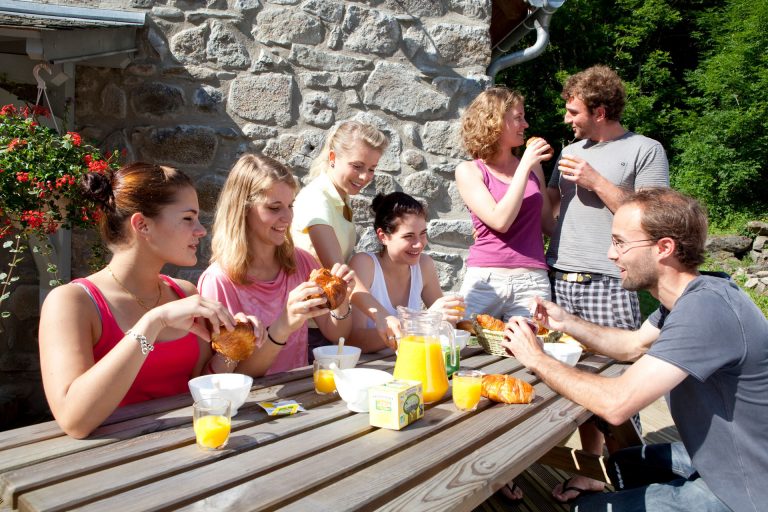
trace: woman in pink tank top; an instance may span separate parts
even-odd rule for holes
[[[198,220],[199,207],[196,193],[188,177],[175,169],[143,163],[134,163],[119,170],[87,174],[83,183],[84,190],[102,210],[100,225],[102,237],[113,255],[108,266],[84,279],[56,288],[49,294],[42,307],[39,334],[41,369],[46,397],[56,421],[68,435],[78,438],[86,437],[120,406],[145,400],[188,392],[187,380],[204,372],[233,371],[233,366],[220,355],[213,355],[209,344],[210,334],[202,320],[209,319],[215,330],[234,328],[234,317],[218,302],[200,297],[191,283],[159,275],[164,264],[190,266],[195,264],[197,248],[206,231]],[[250,318],[257,336],[263,336],[263,326],[254,318]]]
[[[503,87],[492,87],[479,95],[466,110],[462,119],[462,136],[464,145],[473,160],[458,164],[455,174],[459,193],[470,211],[475,233],[475,243],[470,247],[466,271],[460,292],[465,298],[468,315],[484,313],[507,321],[514,315],[528,316],[535,296],[550,298],[550,287],[544,253],[542,232],[550,234],[555,226],[546,190],[541,162],[552,158],[552,151],[547,142],[539,138],[532,140],[519,159],[512,151],[525,143],[524,132],[527,126],[522,95]],[[507,499],[518,499],[522,497],[521,491],[511,484],[498,491]]]

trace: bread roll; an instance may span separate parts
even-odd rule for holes
[[[312,271],[308,279],[313,281],[323,289],[323,295],[327,300],[329,309],[334,310],[338,308],[345,299],[347,291],[347,283],[342,278],[335,276],[326,268],[320,268]],[[313,295],[308,298],[318,298],[322,295]]]
[[[537,136],[534,136],[529,138],[526,142],[526,147],[528,147],[534,142],[537,140],[544,140],[545,143],[547,141],[542,138]],[[554,152],[552,148],[550,147],[546,154],[553,155]]]
[[[469,320],[462,320],[458,322],[457,321],[456,328],[458,329],[466,331],[473,335],[477,335],[476,334],[473,323]]]
[[[222,327],[218,334],[212,334],[211,339],[212,349],[233,361],[241,361],[248,358],[252,354],[256,344],[256,338],[253,331],[253,327],[250,322],[237,321],[233,331],[229,331]]]
[[[511,404],[526,404],[531,402],[535,396],[535,390],[529,383],[508,375],[497,374],[483,375],[481,395],[493,401]]]

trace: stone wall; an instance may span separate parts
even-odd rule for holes
[[[376,247],[368,207],[374,193],[401,190],[425,200],[429,210],[429,252],[435,260],[444,290],[459,287],[467,247],[471,242],[471,224],[453,180],[453,170],[464,154],[456,137],[460,112],[490,81],[483,73],[490,62],[490,0],[129,0],[56,0],[48,3],[141,11],[148,13],[148,26],[139,33],[139,51],[127,69],[77,67],[75,113],[77,129],[107,149],[124,149],[129,160],[141,159],[179,167],[192,176],[199,192],[203,222],[210,226],[217,196],[232,164],[243,152],[260,151],[289,165],[299,177],[304,177],[327,132],[336,122],[352,118],[375,124],[389,136],[391,143],[379,164],[374,183],[352,202],[362,251]],[[13,318],[7,345],[0,348],[0,430],[11,425],[16,411],[29,412],[29,417],[37,417],[41,408],[36,336],[37,310],[35,276],[26,276],[14,295],[28,297]],[[89,245],[87,235],[75,232],[73,248],[73,276],[88,275]],[[167,269],[170,273],[195,282],[210,256],[208,238],[203,243],[197,269]]]

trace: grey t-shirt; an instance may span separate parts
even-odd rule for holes
[[[669,405],[674,422],[697,471],[717,497],[735,511],[763,511],[768,503],[768,321],[759,309],[735,283],[718,277],[699,276],[689,284],[671,311],[661,308],[649,317],[649,322],[662,330],[647,354],[675,365],[687,373],[688,377],[670,392]]]
[[[619,277],[618,268],[606,257],[611,241],[611,226],[613,214],[600,199],[597,194],[566,180],[561,180],[555,164],[555,169],[547,187],[560,189],[561,202],[559,220],[547,253],[547,264],[565,271],[584,271]],[[667,157],[660,143],[647,137],[628,131],[620,138],[603,142],[582,140],[565,147],[560,153],[578,156],[585,159],[592,167],[613,184],[631,190],[646,187],[669,187],[669,171]]]

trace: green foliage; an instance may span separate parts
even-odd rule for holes
[[[691,93],[686,103],[688,109],[679,119],[680,133],[674,138],[674,165],[673,186],[702,200],[708,207],[711,219],[717,224],[731,223],[734,216],[745,213],[757,215],[765,212],[768,205],[768,163],[768,132],[765,128],[768,117],[768,99],[765,94],[768,82],[768,3],[743,0],[732,0],[720,11],[709,13],[701,18],[701,25],[709,30],[713,47],[705,52],[706,57],[698,68],[688,73]]]

